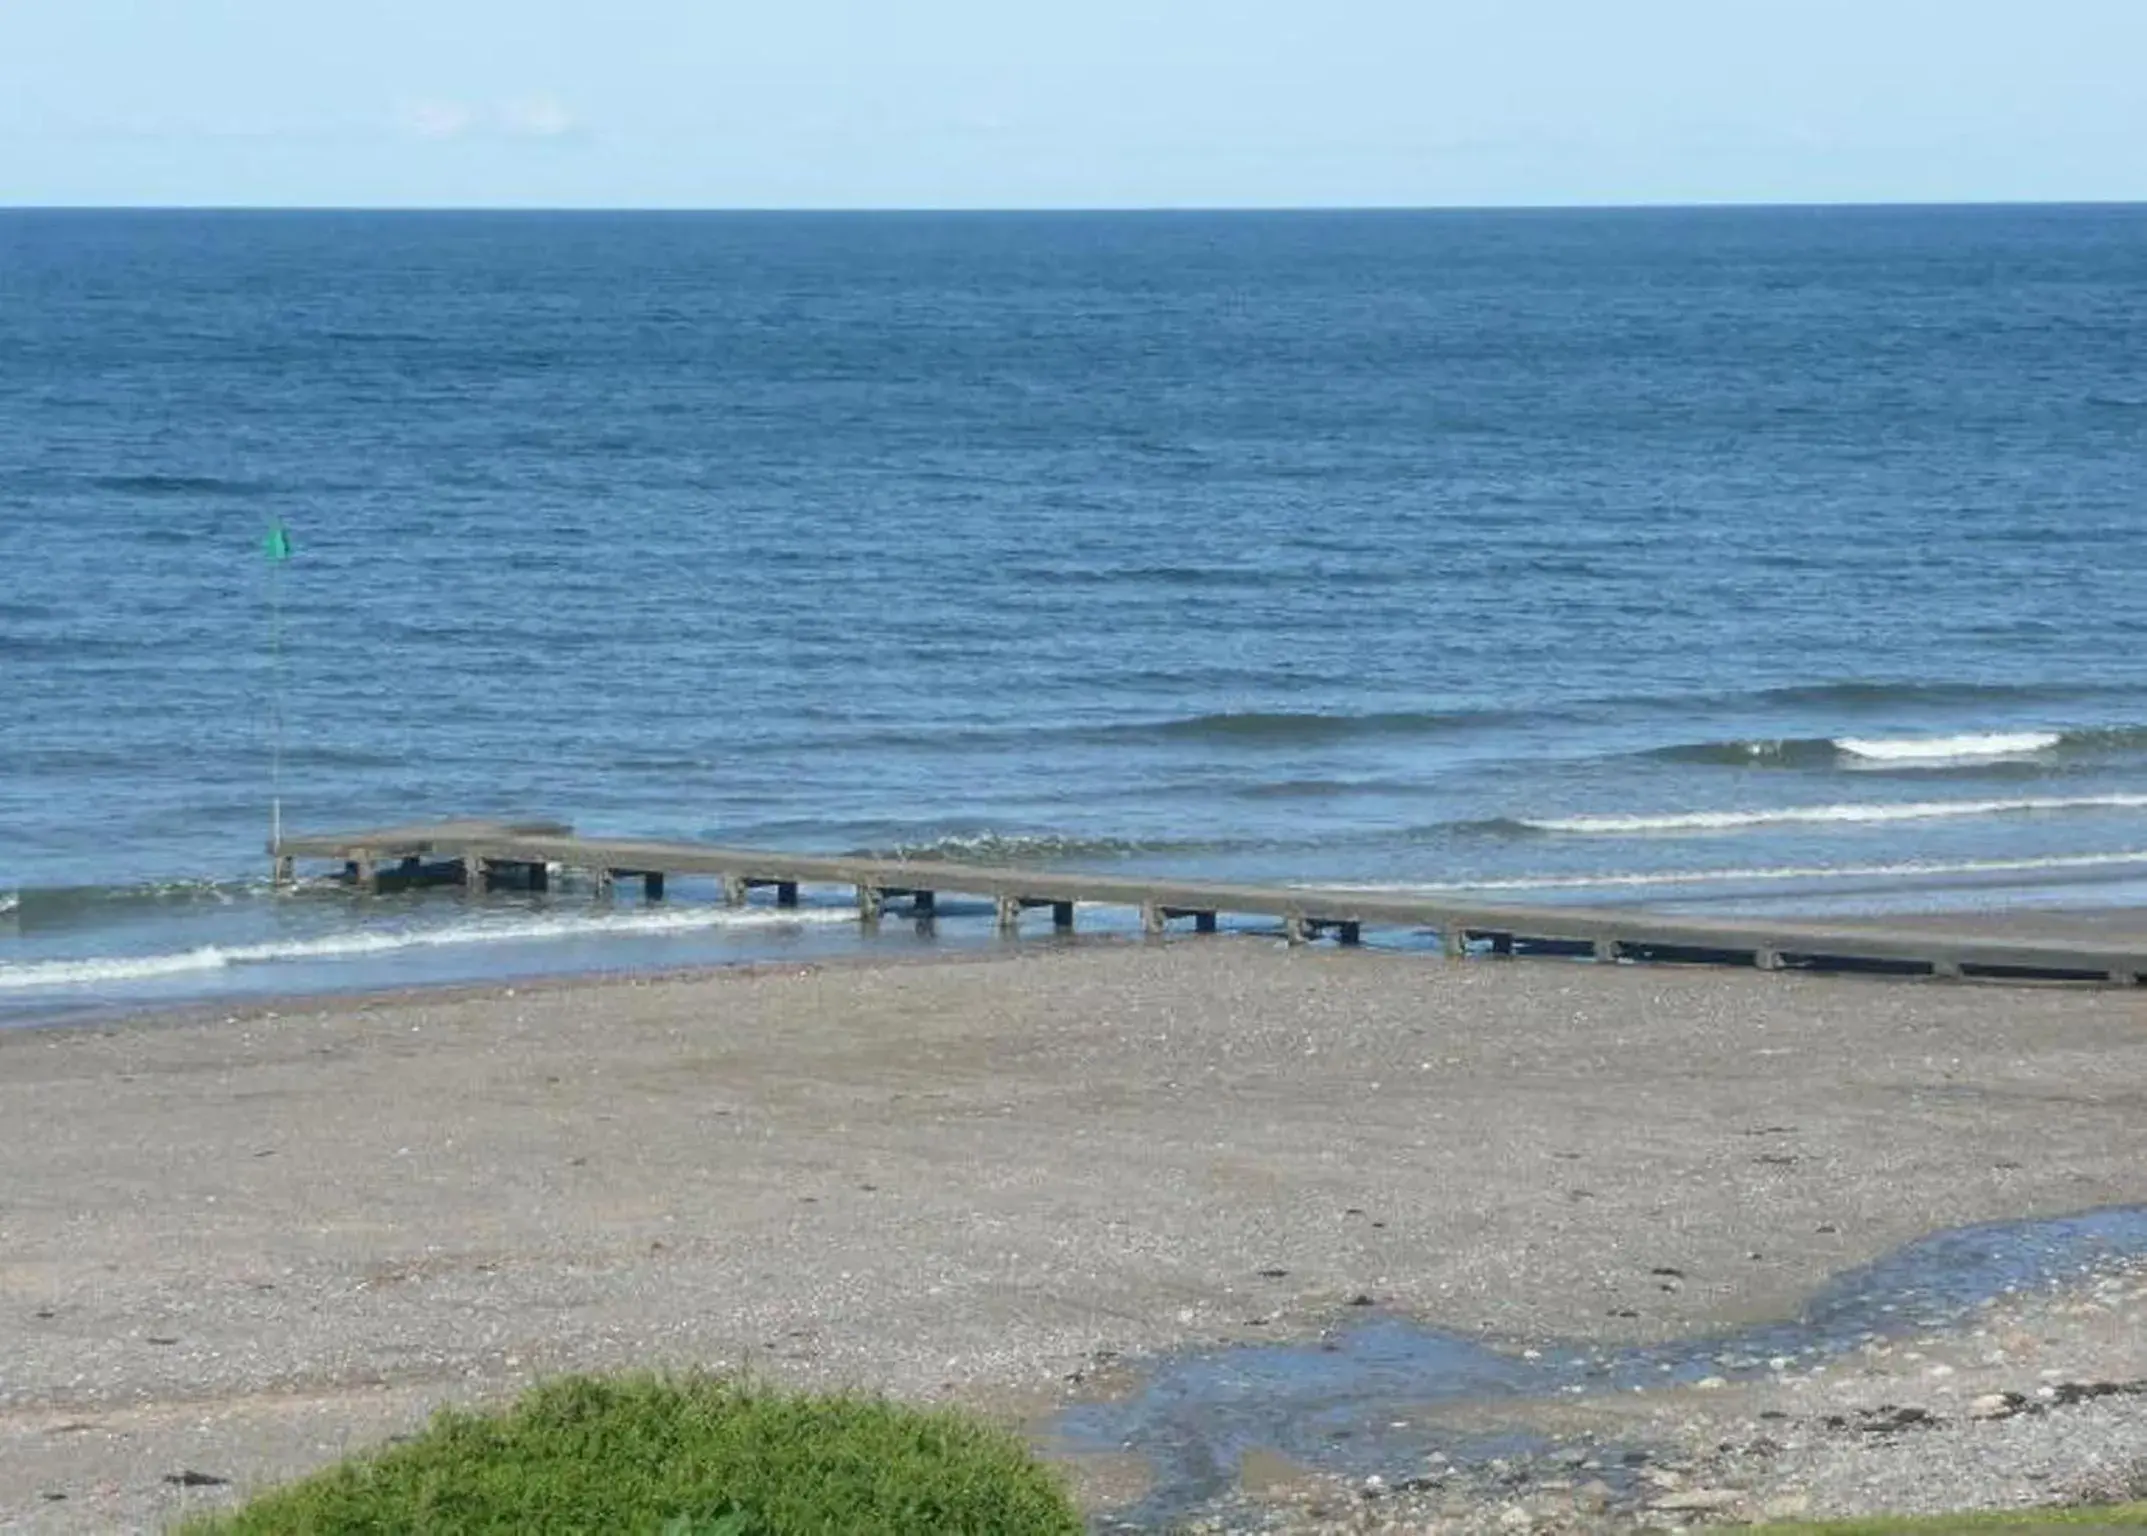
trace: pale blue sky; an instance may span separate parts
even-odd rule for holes
[[[1323,0],[1086,0],[880,0],[608,0],[0,0],[0,203],[497,206],[902,207],[1438,205],[1753,201],[2147,199],[2147,0]]]

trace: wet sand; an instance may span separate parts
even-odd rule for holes
[[[291,1475],[413,1424],[436,1403],[500,1398],[544,1373],[621,1365],[751,1365],[780,1377],[1035,1414],[1105,1357],[1318,1330],[1362,1295],[1399,1314],[1500,1339],[1646,1340],[1790,1313],[1825,1277],[1941,1227],[2147,1200],[2147,998],[2138,993],[1544,963],[1446,965],[1423,956],[1301,951],[1248,939],[1027,949],[927,964],[889,962],[294,1004],[267,1010],[0,1034],[0,1527],[140,1529],[233,1491],[165,1481],[190,1470],[248,1485]]]

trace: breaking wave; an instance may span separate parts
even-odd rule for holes
[[[1651,750],[1646,755],[1667,761],[1745,767],[1828,768],[1927,768],[1986,764],[2018,759],[2045,760],[2071,755],[2147,748],[2147,728],[2129,726],[2070,730],[2013,730],[1936,735],[1862,736],[1769,739],[1761,738],[1678,744]]]
[[[2071,797],[2024,797],[1978,800],[1826,805],[1748,810],[1703,811],[1652,815],[1587,815],[1558,818],[1512,819],[1487,826],[1541,833],[1597,835],[1638,835],[1729,830],[1782,825],[1873,823],[2104,810],[2147,810],[2147,793],[2114,793]]]
[[[247,945],[213,945],[175,952],[0,964],[0,991],[132,981],[288,961],[346,959],[409,950],[484,944],[566,940],[590,937],[651,937],[735,928],[766,928],[818,922],[856,922],[853,909],[783,909],[683,908],[663,911],[547,917],[385,933],[359,932]]]
[[[1834,742],[1839,751],[1849,756],[1884,762],[1939,762],[1966,759],[2032,755],[2058,746],[2064,738],[2061,732],[2022,732],[1969,734],[1935,737],[1869,738],[1842,738]]]
[[[1723,883],[1761,883],[1842,879],[1904,879],[1918,877],[2071,871],[2147,864],[2147,848],[2119,852],[2010,859],[1946,861],[1911,861],[1857,865],[1772,866],[1694,870],[1659,870],[1571,875],[1524,876],[1453,883],[1320,884],[1321,888],[1390,892],[1398,894],[1445,895],[1501,891],[1581,890]]]

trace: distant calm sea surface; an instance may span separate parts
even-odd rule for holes
[[[2147,208],[1457,214],[654,216],[0,213],[0,1011],[795,953],[855,943],[833,903],[794,922],[725,913],[688,887],[662,910],[553,898],[270,896],[264,887],[272,719],[281,701],[286,820],[313,828],[484,813],[556,816],[593,831],[1579,900],[1812,911],[2141,902],[2147,881]],[[263,532],[288,523],[279,673]]]

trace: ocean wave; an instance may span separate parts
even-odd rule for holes
[[[1557,818],[1516,818],[1479,825],[1538,833],[1597,835],[1636,835],[1730,830],[1783,825],[1878,823],[1939,819],[2107,810],[2147,810],[2147,793],[2114,793],[2066,797],[2019,797],[2000,799],[1886,803],[1855,803],[1760,809],[1629,815],[1586,815]]]
[[[1758,690],[1743,697],[1763,704],[1859,711],[1893,710],[1905,706],[1957,706],[1998,703],[2045,702],[2050,700],[2100,696],[2109,690],[2097,685],[2075,686],[2042,682],[2030,684],[1924,681],[1888,681],[1847,679],[1814,684],[1789,685]]]
[[[1735,739],[1679,744],[1652,749],[1643,755],[1667,761],[1742,767],[1931,769],[1957,765],[1970,767],[2006,761],[2107,753],[2147,748],[2147,727],[2118,726],[2069,729],[2017,729],[1921,735]]]
[[[1968,733],[1945,736],[1878,738],[1839,738],[1834,742],[1839,751],[1853,757],[1886,762],[1938,762],[1967,759],[2032,755],[2059,746],[2064,739],[2063,733],[2050,731]]]
[[[2147,864],[2147,848],[2108,853],[1959,861],[1910,861],[1853,865],[1794,865],[1696,870],[1662,870],[1531,876],[1452,883],[1419,883],[1405,882],[1338,884],[1322,882],[1316,888],[1430,896],[1463,895],[1494,891],[1564,891],[1732,883],[1762,883],[1846,879],[1910,879],[1921,877],[2073,871]]]
[[[128,495],[181,497],[223,495],[228,496],[256,496],[266,493],[269,487],[260,483],[212,476],[166,473],[144,473],[97,477],[90,482],[98,490]]]
[[[272,895],[277,889],[265,875],[250,879],[176,878],[111,885],[25,887],[13,893],[25,923],[49,927],[67,918],[86,916],[100,919],[126,907],[227,906]],[[301,882],[301,888],[342,888],[339,882],[322,877]]]
[[[278,962],[356,958],[408,950],[487,944],[617,937],[652,937],[735,928],[780,927],[803,923],[856,922],[854,910],[837,908],[747,909],[705,907],[580,916],[551,916],[509,922],[477,923],[385,933],[356,932],[248,945],[212,945],[174,952],[0,964],[0,991],[132,981]]]
[[[982,831],[946,834],[924,839],[850,850],[846,857],[1014,865],[1078,858],[1118,858],[1152,854],[1192,854],[1217,851],[1221,844],[1196,840],[1146,840],[1059,834],[1023,834]]]
[[[1242,711],[1205,713],[1166,720],[1103,726],[1085,733],[1098,740],[1202,741],[1223,745],[1269,746],[1314,745],[1362,738],[1422,736],[1485,728],[1511,722],[1516,715],[1505,710],[1462,710],[1458,711],[1383,711],[1355,714],[1333,714],[1310,711]]]
[[[1402,795],[1422,793],[1425,787],[1423,781],[1307,777],[1246,783],[1232,787],[1227,792],[1236,798],[1255,801],[1323,800],[1359,795]]]

